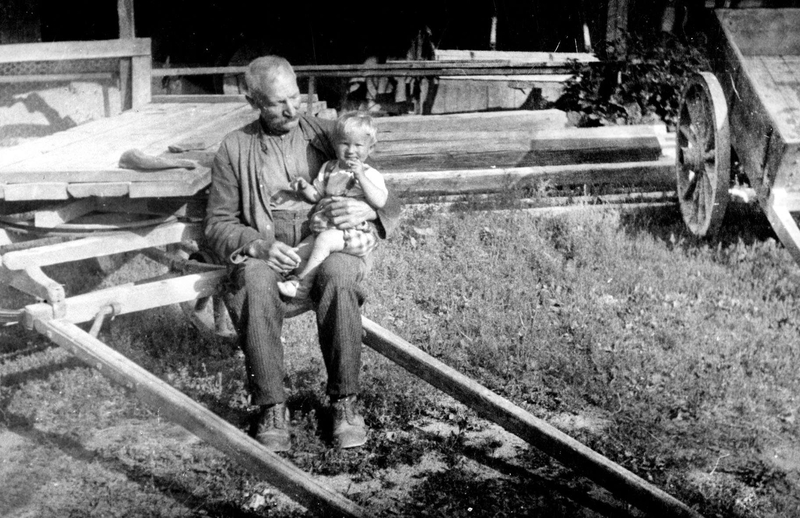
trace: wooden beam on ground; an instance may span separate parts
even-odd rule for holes
[[[511,168],[466,169],[462,170],[397,173],[383,172],[387,184],[399,197],[416,197],[429,195],[491,193],[538,187],[548,181],[552,186],[609,184],[618,185],[647,185],[657,189],[667,190],[674,189],[675,184],[674,171],[674,161],[666,159],[656,161],[597,164],[576,164]]]
[[[655,516],[695,518],[701,517],[698,513],[670,495],[555,428],[424,352],[401,338],[363,316],[364,343],[415,375],[475,410],[485,418],[498,424],[564,464],[608,489],[618,497]]]
[[[131,390],[137,398],[156,410],[159,415],[167,418],[185,428],[229,456],[255,475],[262,478],[288,496],[307,508],[313,515],[359,517],[367,516],[364,510],[331,489],[312,479],[309,475],[265,448],[237,428],[187,396],[71,323],[63,320],[35,320],[34,325],[36,330],[58,344],[66,348],[80,359],[110,378]]]
[[[398,132],[422,134],[429,132],[452,131],[463,131],[467,127],[471,131],[529,131],[565,128],[568,122],[565,111],[550,109],[548,110],[522,110],[436,115],[421,116],[415,115],[392,117],[375,118],[374,122],[379,132],[379,142],[382,134],[392,132]]]
[[[198,224],[191,224],[174,222],[160,225],[155,227],[134,231],[115,232],[107,235],[93,236],[78,240],[40,247],[34,249],[9,252],[2,257],[2,265],[11,270],[19,270],[31,267],[39,267],[109,255],[197,239],[201,238],[201,231]]]
[[[419,139],[419,133],[414,136],[407,134],[411,140],[395,140],[396,133],[389,133],[390,140],[381,142],[370,158],[379,170],[392,172],[452,169],[492,168],[574,164],[648,161],[657,160],[662,154],[662,143],[653,126],[551,129],[535,131],[499,132],[443,132],[452,138],[445,140],[437,138],[435,133],[424,133],[433,137],[429,140]]]

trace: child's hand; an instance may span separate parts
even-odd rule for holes
[[[353,159],[346,162],[349,169],[356,175],[361,175],[364,171],[364,165],[362,161],[358,159]]]
[[[310,185],[305,179],[301,178],[297,178],[291,185],[292,188],[296,191],[302,191],[309,187]]]

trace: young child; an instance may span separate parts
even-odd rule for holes
[[[387,201],[388,192],[381,174],[369,165],[364,164],[377,140],[377,131],[369,115],[355,112],[343,114],[338,120],[334,132],[334,140],[337,159],[324,163],[312,185],[302,179],[298,179],[294,187],[310,202],[316,203],[325,197],[336,196],[352,197],[364,200],[374,209],[381,209]],[[339,230],[329,221],[326,215],[318,211],[311,216],[310,225],[315,234],[302,241],[296,251],[303,261],[295,271],[299,271],[295,278],[278,283],[279,291],[286,297],[306,298],[317,268],[331,253],[342,252],[361,257],[365,256],[375,248],[378,239],[374,225],[366,221],[354,228]]]

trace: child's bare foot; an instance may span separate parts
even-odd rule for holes
[[[296,290],[295,298],[299,300],[308,299],[311,287],[311,284],[306,282],[300,282]]]
[[[292,279],[290,280],[282,281],[277,283],[278,291],[284,296],[288,298],[294,298],[297,296],[300,285],[300,281],[297,279]]]

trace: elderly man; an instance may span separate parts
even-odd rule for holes
[[[245,76],[250,104],[261,112],[258,120],[226,136],[213,162],[212,182],[204,224],[205,236],[212,249],[231,265],[232,294],[228,301],[244,353],[252,403],[261,407],[253,431],[255,439],[273,451],[290,450],[289,416],[283,382],[285,374],[281,331],[286,307],[275,284],[300,261],[294,247],[309,234],[308,218],[312,208],[290,185],[300,177],[311,183],[325,161],[334,157],[333,122],[299,114],[301,98],[294,71],[285,59],[273,55],[256,59],[250,64]],[[316,310],[319,341],[328,377],[326,390],[333,407],[333,441],[339,448],[362,446],[366,441],[366,426],[356,407],[359,379],[362,330],[360,310],[364,297],[360,284],[369,269],[369,260],[335,252],[320,267],[310,294]],[[396,197],[390,195],[388,203],[377,212],[364,202],[350,198],[322,200],[323,204],[334,224],[343,229],[371,220],[381,238],[391,231],[399,216],[400,207]]]

